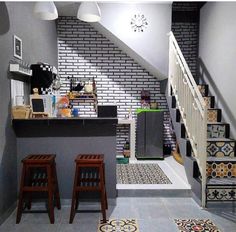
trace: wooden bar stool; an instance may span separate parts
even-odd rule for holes
[[[78,208],[78,204],[79,192],[83,192],[94,191],[100,192],[101,198],[101,209],[103,217],[103,222],[106,222],[106,210],[108,207],[106,191],[105,186],[105,175],[104,158],[104,154],[80,154],[75,158],[76,168],[75,173],[73,190],[71,208],[70,219],[69,223],[72,223],[77,209]]]
[[[25,208],[31,209],[31,200],[33,192],[46,192],[48,195],[48,210],[50,221],[53,225],[54,221],[54,199],[56,199],[56,204],[58,209],[62,208],[61,207],[59,191],[56,169],[56,164],[55,159],[56,155],[50,154],[33,154],[29,155],[22,160],[23,165],[20,185],[18,206],[17,210],[16,223],[19,223],[21,219],[22,213]],[[25,202],[26,198],[28,198],[28,204]]]

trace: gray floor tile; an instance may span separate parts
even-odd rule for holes
[[[199,218],[203,219],[205,218],[209,218],[209,213],[207,211],[199,209],[193,206],[184,206],[180,207],[176,206],[172,205],[174,206],[167,206],[167,210],[171,218],[176,219],[184,219]]]
[[[73,221],[73,224],[61,224],[58,228],[58,232],[96,232],[98,226],[99,220],[95,219],[91,219],[83,220],[85,219],[81,219],[75,223]]]
[[[162,202],[167,206],[174,206],[172,205],[179,206],[191,205],[198,206],[200,208],[192,198],[190,197],[184,198],[186,197],[176,197],[178,198],[172,197],[167,198],[169,197],[165,198],[161,198]]]
[[[58,231],[58,226],[60,225],[54,224],[40,224],[34,225],[36,224],[23,223],[19,223],[21,224],[14,224],[16,225],[10,224],[6,224],[2,225],[0,231],[3,232],[43,232],[54,232]]]
[[[73,223],[73,224],[77,223],[76,224],[80,223],[81,220],[85,220],[89,218],[92,218],[94,220],[99,220],[100,216],[101,218],[101,213],[99,212],[77,212],[74,218]],[[60,220],[62,224],[67,224],[69,223],[70,213],[70,207],[62,207],[61,211],[61,215]]]
[[[8,231],[11,232],[15,231],[15,224],[10,224],[5,222],[5,224],[4,222],[1,226],[0,224],[0,232],[4,232]]]
[[[161,198],[155,197],[132,197],[130,201],[132,203],[130,204],[141,205],[163,205],[163,200]]]
[[[136,206],[135,208],[137,211],[138,217],[136,218],[141,219],[156,219],[169,218],[169,214],[167,210],[164,205],[158,204],[160,205],[150,205]]]
[[[153,219],[151,220],[138,220],[138,221],[140,232],[175,232],[179,232],[178,228],[177,227],[173,221],[174,220],[166,219]]]
[[[108,214],[108,215],[110,219],[114,219],[131,218],[138,218],[138,213],[136,209],[131,205],[126,205],[126,207],[121,206],[117,206],[112,209],[109,209]]]

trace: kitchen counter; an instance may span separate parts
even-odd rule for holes
[[[108,198],[116,198],[116,126],[118,122],[118,118],[84,118],[51,118],[29,119],[14,119],[12,123],[17,139],[17,150],[18,182],[20,177],[21,165],[21,161],[27,154],[48,154],[46,153],[56,154],[57,171],[61,198],[64,199],[71,199],[73,182],[75,169],[75,157],[81,153],[87,154],[91,153],[104,154],[105,161],[106,185]]]
[[[76,136],[88,136],[91,134],[98,136],[104,136],[109,135],[112,131],[108,130],[111,125],[115,125],[119,122],[117,118],[92,118],[79,117],[75,118],[46,118],[24,119],[13,119],[12,122],[13,127],[18,138],[19,137],[40,137],[38,136],[46,137],[55,136],[53,137]],[[97,130],[98,125],[103,127],[103,130]]]

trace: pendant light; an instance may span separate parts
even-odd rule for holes
[[[95,2],[82,2],[79,7],[78,9],[77,18],[83,21],[88,22],[96,22],[100,21],[101,17],[101,12],[99,7],[97,3]]]
[[[34,7],[34,13],[36,16],[38,18],[42,20],[54,20],[58,18],[58,13],[55,5],[54,2],[50,1],[51,2],[36,2],[35,6]]]

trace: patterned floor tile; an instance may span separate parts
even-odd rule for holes
[[[171,182],[159,166],[158,164],[117,164],[117,183],[120,184],[171,184]]]
[[[98,232],[139,232],[138,224],[136,219],[112,219],[104,223],[101,221],[98,227]]]
[[[220,232],[220,231],[212,221],[208,219],[175,219],[175,223],[176,223],[180,232]]]

